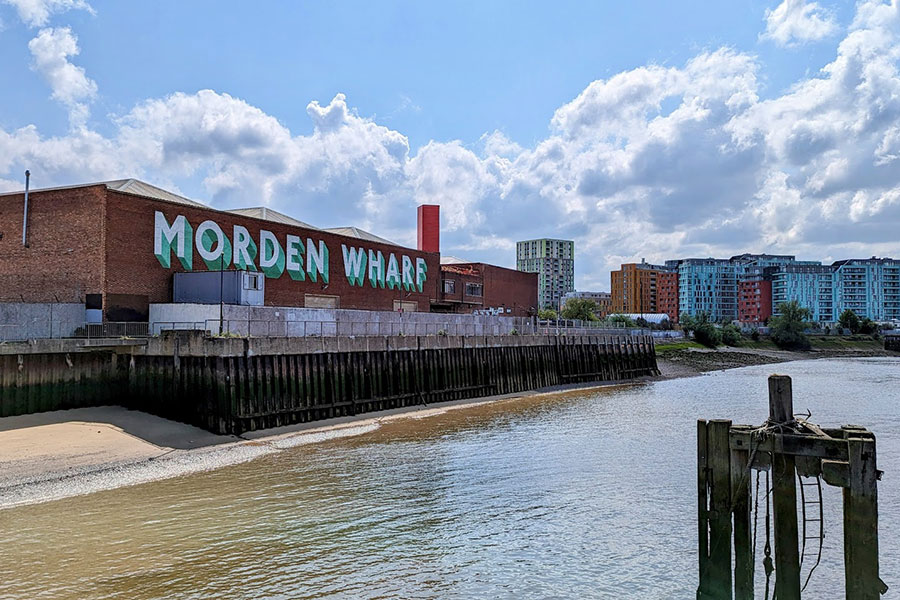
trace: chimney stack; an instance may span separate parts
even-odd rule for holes
[[[440,206],[432,204],[424,204],[417,207],[417,249],[426,252],[434,252],[436,253],[440,251],[440,219],[439,214]]]

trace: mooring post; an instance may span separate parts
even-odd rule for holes
[[[697,425],[697,442],[698,460],[697,464],[698,502],[698,538],[699,582],[697,593],[697,600],[701,600],[708,597],[707,593],[708,583],[709,538],[708,501],[708,468],[707,459],[708,445],[707,421],[700,419]]]
[[[800,575],[795,472],[795,460],[793,456],[775,452],[773,458],[773,494],[776,594],[778,600],[800,600]],[[787,376],[771,375],[768,380],[769,392],[770,424],[775,425],[787,423],[793,420],[792,389],[791,378]]]
[[[710,420],[708,426],[708,448],[707,459],[711,483],[710,490],[709,529],[709,559],[707,565],[709,587],[704,592],[709,593],[706,597],[718,600],[732,600],[732,560],[731,556],[732,532],[730,458],[729,440],[731,424],[731,420]]]
[[[848,441],[849,469],[849,487],[843,490],[845,576],[846,598],[856,600],[878,600],[883,588],[879,575],[878,560],[877,501],[877,475],[875,445],[874,439],[865,439],[850,437]]]
[[[734,525],[734,600],[753,600],[753,577],[754,567],[753,562],[750,481],[749,450],[731,449],[730,454],[731,490]],[[750,430],[745,426],[733,426],[732,430]]]

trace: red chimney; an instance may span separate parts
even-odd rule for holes
[[[418,250],[428,252],[440,252],[440,228],[439,205],[424,204],[417,207],[417,246]]]

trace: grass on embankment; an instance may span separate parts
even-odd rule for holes
[[[868,350],[883,350],[883,340],[875,340],[868,336],[859,335],[846,337],[840,336],[822,336],[810,335],[811,351]],[[663,339],[657,341],[656,350],[658,356],[663,357],[667,355],[691,349],[709,349],[695,341],[683,340],[670,341]],[[763,338],[757,341],[745,337],[737,348],[764,350],[780,350],[770,339]],[[719,346],[718,350],[727,350],[729,346]]]

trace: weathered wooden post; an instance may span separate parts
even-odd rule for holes
[[[877,600],[888,588],[879,578],[877,512],[877,482],[881,475],[877,468],[874,435],[863,427],[845,426],[840,429],[822,428],[803,419],[794,420],[791,378],[774,375],[769,378],[769,420],[760,427],[733,425],[727,420],[698,421],[698,539],[700,582],[697,599],[731,599],[733,590],[735,600],[753,600],[753,545],[755,534],[751,517],[750,472],[771,468],[773,480],[771,496],[774,507],[775,597],[779,600],[799,600],[801,592],[797,513],[796,475],[821,478],[828,484],[843,488],[846,599],[851,600]],[[732,572],[731,551],[732,531],[734,542],[734,563]],[[763,561],[767,574],[767,590],[770,565]],[[767,511],[766,524],[767,545],[769,528]]]
[[[748,450],[732,448],[730,452],[731,462],[730,466],[732,489],[731,488],[733,518],[735,559],[734,564],[734,600],[753,600],[753,560],[750,485],[750,454]],[[732,430],[750,431],[750,427],[735,425]]]
[[[710,477],[709,523],[710,523],[708,572],[710,579],[709,598],[720,600],[732,600],[732,571],[731,548],[732,541],[731,500],[731,484],[729,438],[731,420],[711,420],[708,426],[708,461]]]
[[[701,600],[707,597],[707,583],[708,577],[707,573],[709,557],[709,542],[708,487],[708,424],[706,420],[698,420],[697,436],[698,456],[697,470],[698,478],[698,542],[699,574],[700,584],[697,591],[697,599]]]
[[[778,600],[800,600],[800,569],[798,536],[795,461],[795,456],[776,451],[773,455],[773,500],[776,593]],[[792,386],[791,378],[787,376],[771,375],[768,380],[769,394],[769,417],[770,425],[786,424],[793,421]]]
[[[869,434],[860,432],[845,427],[848,437],[849,487],[843,488],[844,539],[846,598],[856,600],[877,600],[884,587],[879,578],[878,557],[877,504],[877,483],[878,473],[876,467],[875,440],[853,436]]]

